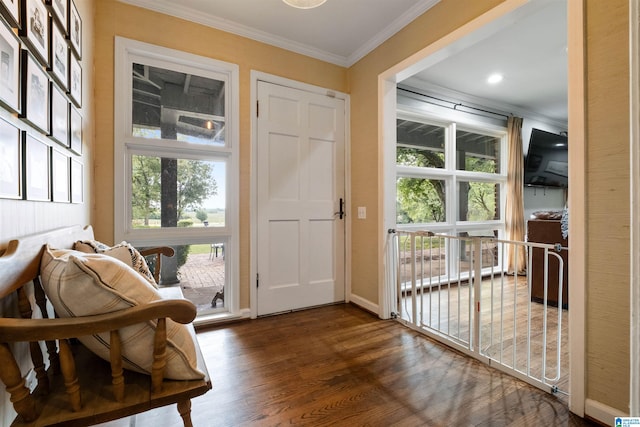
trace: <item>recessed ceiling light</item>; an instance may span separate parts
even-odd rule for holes
[[[283,0],[285,3],[293,7],[303,9],[309,9],[317,7],[323,4],[327,0]]]
[[[490,84],[496,84],[500,83],[503,79],[503,75],[499,73],[496,73],[492,74],[487,78],[487,82]]]

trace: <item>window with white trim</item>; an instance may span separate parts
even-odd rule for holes
[[[397,114],[396,133],[397,137],[396,154],[396,224],[399,229],[427,230],[440,234],[455,236],[480,236],[503,237],[506,173],[506,130],[492,125],[471,122],[463,123],[424,113],[400,108]]]
[[[201,315],[221,315],[238,312],[238,154],[238,69],[236,65],[122,38],[116,38],[114,170],[115,241],[127,240],[138,247],[165,245],[173,246],[177,254],[171,259],[163,260],[160,286],[181,285],[186,297],[195,303]]]

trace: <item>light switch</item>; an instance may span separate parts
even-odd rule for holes
[[[366,219],[366,207],[358,207],[358,219]]]

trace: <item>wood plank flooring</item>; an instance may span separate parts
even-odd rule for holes
[[[546,336],[542,336],[545,329],[545,305],[535,302],[531,302],[526,277],[498,276],[492,280],[483,280],[481,294],[481,346],[483,354],[531,376],[540,381],[546,376],[548,384],[556,386],[564,393],[568,392],[569,380],[568,327],[569,323],[568,310],[563,310],[559,313],[557,307],[546,306]],[[436,286],[417,293],[416,307],[418,312],[417,321],[424,327],[452,337],[464,345],[470,343],[470,303],[471,291],[466,283],[459,286],[454,283],[448,285]],[[415,318],[412,314],[411,291],[402,294],[401,317],[410,322]],[[558,333],[560,334],[561,348],[559,366],[557,356]],[[562,327],[558,328],[558,315],[561,314]],[[529,345],[532,357],[527,359],[527,349]],[[565,393],[558,396],[568,402]],[[543,344],[546,338],[546,352],[543,351]],[[543,376],[543,363],[547,365]]]
[[[564,404],[555,397],[450,349],[392,320],[384,321],[350,304],[340,304],[227,325],[199,332],[198,337],[212,377],[213,390],[193,401],[192,413],[194,426],[278,426],[282,425],[343,426],[586,426],[595,425],[570,413]],[[182,424],[174,406],[142,413],[134,418],[108,423],[103,426],[177,426]]]

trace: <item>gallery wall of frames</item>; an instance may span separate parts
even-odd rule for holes
[[[19,120],[7,120],[0,115],[0,198],[67,203],[83,203],[84,167],[82,159],[82,70],[81,66],[82,48],[82,20],[73,0],[0,0],[0,107]]]

